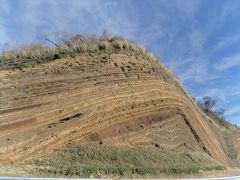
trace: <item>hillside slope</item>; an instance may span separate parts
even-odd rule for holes
[[[135,148],[147,148],[151,147],[160,148],[182,154],[186,152],[196,152],[210,157],[226,166],[238,164],[240,159],[240,134],[238,129],[230,130],[224,129],[206,116],[202,112],[183,89],[176,78],[162,65],[154,58],[144,54],[119,48],[111,51],[103,50],[97,52],[84,52],[51,61],[21,70],[1,67],[0,74],[0,163],[21,162],[48,155],[55,151],[92,141],[112,146]]]

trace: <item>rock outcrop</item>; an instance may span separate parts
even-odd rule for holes
[[[181,86],[177,79],[162,65],[156,59],[125,51],[115,51],[117,52],[85,53],[74,56],[59,59],[21,70],[1,70],[0,95],[0,162],[5,163],[16,161],[21,161],[45,155],[64,148],[89,141],[96,141],[116,146],[143,147],[154,146],[182,153],[189,151],[195,151],[209,156],[227,166],[231,164],[233,159],[240,159],[239,149],[240,145],[239,131],[234,132],[228,140],[224,139],[216,130],[218,126],[202,113],[196,104]],[[233,152],[232,158],[229,151]]]

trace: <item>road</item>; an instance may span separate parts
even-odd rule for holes
[[[1,175],[0,180],[113,180],[111,179],[98,179],[90,178],[92,179],[80,178],[38,178],[22,177],[12,177],[6,176],[2,176]],[[213,178],[190,178],[188,179],[189,178],[177,179],[166,179],[169,180],[240,180],[240,176],[233,176],[229,177]],[[135,180],[133,179],[117,179],[120,180]],[[134,179],[137,180],[141,180],[139,179]],[[163,179],[159,179],[160,180],[165,180]],[[154,180],[158,180],[158,179],[154,179]]]

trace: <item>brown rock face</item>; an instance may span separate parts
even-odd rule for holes
[[[84,54],[70,58],[61,59],[19,71],[1,71],[0,90],[0,162],[21,161],[45,155],[66,147],[89,141],[97,141],[117,146],[143,147],[154,146],[171,150],[181,153],[188,151],[195,151],[209,155],[216,160],[226,165],[230,164],[232,158],[239,158],[239,153],[235,153],[234,157],[229,157],[227,146],[220,134],[216,132],[217,125],[212,125],[201,111],[183,89],[170,72],[156,61],[139,55],[117,52],[119,53]],[[231,149],[235,152],[240,145],[239,132],[231,136],[233,143]]]

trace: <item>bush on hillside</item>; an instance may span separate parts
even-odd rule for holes
[[[225,127],[226,128],[230,128],[231,126],[235,126],[236,128],[240,128],[236,125],[233,125],[225,119],[224,115],[225,111],[224,109],[220,108],[213,108],[216,106],[217,102],[218,101],[208,96],[206,96],[202,98],[202,100],[197,102],[197,104],[201,110],[207,114],[205,115],[207,115],[217,122],[219,124]],[[197,99],[193,98],[194,101],[197,101],[195,100]]]

